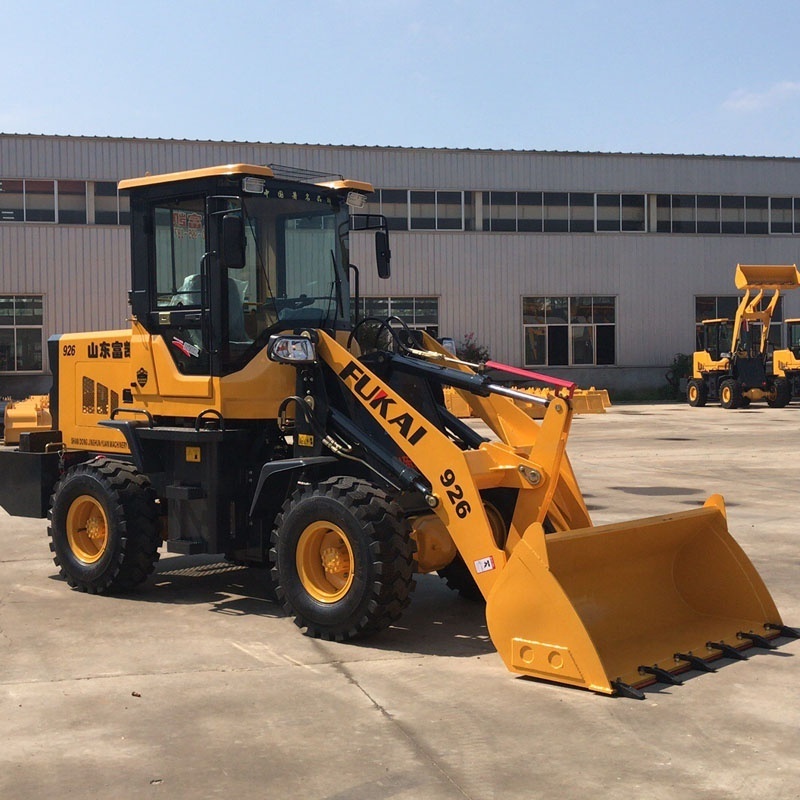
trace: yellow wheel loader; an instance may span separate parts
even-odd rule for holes
[[[786,349],[775,350],[772,355],[773,373],[777,379],[782,379],[788,385],[790,397],[800,394],[800,319],[787,319],[785,325],[786,329],[787,345]]]
[[[725,409],[746,407],[753,401],[765,400],[770,407],[784,407],[791,399],[791,386],[785,378],[770,368],[769,336],[770,324],[782,291],[792,290],[800,286],[800,276],[795,265],[748,265],[738,264],[735,273],[736,288],[745,290],[734,319],[715,319],[702,321],[702,349],[693,353],[693,373],[687,384],[687,398],[689,405],[696,407],[705,405],[708,400],[717,400]],[[767,298],[764,292],[773,292]]]
[[[409,603],[415,573],[458,571],[485,599],[490,638],[510,671],[608,694],[642,696],[641,687],[691,669],[713,670],[709,662],[796,632],[786,627],[755,568],[728,532],[723,501],[715,495],[702,508],[616,525],[594,527],[565,450],[573,413],[566,386],[546,399],[508,389],[456,360],[435,341],[388,320],[353,319],[359,274],[347,255],[350,230],[374,231],[378,274],[388,277],[390,255],[385,218],[358,213],[372,186],[345,178],[240,164],[122,181],[131,201],[132,315],[128,329],[54,336],[50,341],[52,429],[21,432],[19,446],[0,449],[0,503],[12,514],[46,518],[55,563],[70,586],[90,593],[130,591],[152,572],[162,544],[170,553],[217,553],[234,562],[265,567],[264,587],[309,635],[339,642],[378,632],[395,622]],[[443,386],[451,386],[497,436],[490,442],[445,409]],[[390,344],[371,351],[358,345],[369,322],[382,329]],[[515,405],[516,400],[541,403],[546,411],[540,423]]]

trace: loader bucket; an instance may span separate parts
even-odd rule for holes
[[[735,284],[738,289],[790,290],[800,286],[800,275],[795,265],[750,265],[738,264],[735,273]]]
[[[676,653],[704,660],[720,657],[724,649],[710,643],[741,649],[752,644],[740,635],[751,633],[767,638],[776,636],[771,626],[781,624],[775,604],[754,566],[728,532],[723,500],[715,494],[701,509],[622,523],[545,535],[541,526],[533,523],[526,531],[492,589],[487,600],[487,624],[493,642],[510,671],[610,694],[651,683],[656,679],[643,668],[659,668],[671,674],[690,668],[690,659],[676,657]]]

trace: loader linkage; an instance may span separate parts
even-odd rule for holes
[[[316,349],[330,383],[335,375],[351,420],[349,431],[369,453],[371,440],[380,438],[413,473],[412,484],[424,487],[425,501],[453,543],[487,605],[487,623],[492,640],[508,669],[523,675],[588,688],[601,693],[640,696],[642,687],[657,682],[682,683],[675,675],[692,669],[715,671],[707,662],[718,657],[745,658],[741,649],[767,646],[785,630],[772,600],[758,573],[728,532],[722,498],[714,495],[699,509],[613,525],[594,527],[565,450],[572,417],[568,386],[555,386],[547,398],[524,395],[525,400],[547,405],[540,425],[509,400],[519,395],[446,354],[434,340],[358,359],[324,332],[315,333]],[[468,436],[454,438],[449,419],[420,411],[422,390],[435,394],[443,385],[452,386],[496,435],[496,442]],[[486,492],[495,489],[513,490],[516,498],[501,536],[491,522]],[[386,466],[386,454],[374,461]]]

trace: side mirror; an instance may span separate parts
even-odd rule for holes
[[[246,263],[244,222],[239,214],[227,214],[222,217],[222,227],[220,241],[220,259],[222,267],[229,269],[242,269]]]
[[[378,276],[382,279],[389,279],[391,272],[390,262],[391,258],[391,252],[389,246],[389,241],[388,232],[384,230],[377,230],[375,236],[376,258]]]

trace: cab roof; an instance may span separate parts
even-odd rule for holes
[[[153,175],[147,174],[141,177],[125,179],[119,182],[118,186],[120,190],[134,189],[153,185],[221,176],[255,176],[269,179],[275,177],[273,170],[267,166],[244,164],[240,163],[215,166],[191,170]],[[310,184],[337,191],[354,191],[366,194],[372,193],[374,189],[370,183],[346,179],[341,179]]]

